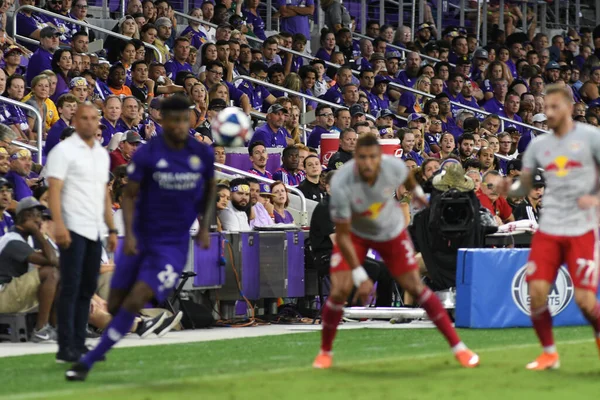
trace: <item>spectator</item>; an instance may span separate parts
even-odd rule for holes
[[[274,180],[280,181],[289,186],[297,186],[305,179],[306,175],[299,170],[299,149],[292,145],[285,148],[282,153],[282,165],[273,175]]]
[[[270,67],[275,64],[282,64],[281,57],[277,54],[279,45],[277,41],[273,36],[263,42],[262,47],[263,63]]]
[[[247,95],[251,106],[256,111],[260,111],[262,108],[265,102],[270,105],[278,99],[269,92],[265,86],[244,80],[238,88]],[[266,81],[268,76],[267,72],[268,68],[263,62],[253,62],[250,66],[250,77],[262,81]]]
[[[343,88],[352,83],[352,71],[350,67],[341,67],[336,74],[336,82],[321,98],[327,101],[338,104],[343,104]]]
[[[4,51],[4,60],[5,64],[3,69],[7,77],[16,74],[25,76],[26,72],[26,68],[21,65],[21,60],[22,50],[20,47],[13,45],[7,47]]]
[[[259,181],[254,178],[247,178],[250,188],[250,200],[252,207],[252,216],[250,222],[250,228],[269,226],[274,224],[272,216],[273,207],[270,203],[270,188],[268,184],[264,183],[259,183]],[[271,210],[270,213],[267,207]]]
[[[317,148],[320,146],[321,138],[322,133],[329,133],[333,125],[334,121],[334,115],[331,107],[324,104],[320,104],[317,108],[315,113],[316,119],[316,126],[310,134],[308,138],[307,145],[310,147]]]
[[[453,135],[448,132],[444,132],[441,136],[439,143],[440,143],[440,152],[433,155],[436,158],[442,159],[442,160],[447,158],[453,154],[455,150],[455,140]]]
[[[235,178],[230,182],[231,200],[225,209],[220,211],[218,215],[224,231],[233,232],[248,231],[250,230],[249,219],[249,215],[251,207],[250,198],[250,187],[247,180],[242,178]]]
[[[509,118],[507,119],[523,123],[523,121],[519,115],[517,114],[519,111],[521,103],[520,97],[517,93],[513,92],[509,92],[506,96],[505,106],[503,111],[498,112],[498,116]],[[509,127],[514,127],[519,133],[521,136],[523,133],[523,127],[520,125],[514,124],[509,121],[506,121],[503,128],[507,129]]]
[[[408,87],[412,87],[416,81],[417,76],[421,66],[421,58],[418,52],[410,52],[406,57],[406,64],[404,69],[399,73],[398,78],[394,81],[397,83]]]
[[[503,132],[497,135],[497,137],[499,142],[499,147],[498,154],[505,157],[512,158],[511,150],[513,143],[511,136],[508,132]]]
[[[423,164],[421,165],[422,177],[424,181],[431,179],[440,168],[440,161],[434,158],[430,158],[425,160]]]
[[[116,95],[132,96],[131,90],[126,84],[126,78],[127,76],[125,67],[121,64],[115,64],[110,68],[109,73],[107,80],[107,84],[111,92]]]
[[[88,10],[88,5],[86,0],[74,0],[72,8],[68,15],[70,18],[75,19],[81,22],[85,22],[89,26],[94,25],[87,21],[86,18]],[[89,41],[92,42],[96,39],[95,34],[92,30],[84,26],[85,27],[71,23],[67,23],[69,30],[66,34],[67,40],[70,40],[75,33],[79,31],[83,31],[87,33],[89,38]]]
[[[12,206],[13,198],[13,192],[12,185],[9,181],[4,178],[0,178],[0,237],[5,235],[14,227],[14,222],[11,215],[7,210]],[[4,148],[0,148],[0,158],[8,158],[8,154]],[[4,163],[4,161],[0,161],[0,163]],[[0,174],[1,172],[1,166],[0,168]]]
[[[139,145],[143,142],[140,134],[134,131],[130,130],[125,132],[124,131],[119,147],[110,153],[110,171],[114,171],[118,167],[122,165],[127,165],[130,161]]]
[[[165,63],[165,67],[167,75],[170,79],[175,79],[178,73],[182,71],[192,72],[192,66],[186,62],[189,56],[190,46],[190,40],[186,37],[180,37],[175,40],[175,46],[173,50],[173,58]]]
[[[30,9],[24,9],[12,17],[17,19],[17,34],[26,37],[36,40],[41,39],[41,30],[47,26],[46,20],[36,13],[35,13]],[[35,2],[30,0],[20,0],[20,4],[23,5],[35,6]],[[34,53],[37,49],[36,46],[28,43],[24,46]]]
[[[287,208],[289,204],[289,197],[285,185],[281,181],[277,181],[271,184],[272,201],[274,208],[274,220],[276,224],[280,223],[287,224],[293,224],[294,220]]]
[[[285,121],[285,114],[287,114],[287,110],[281,105],[276,103],[269,107],[267,114],[267,122],[256,130],[251,140],[250,144],[259,141],[265,144],[266,147],[285,147],[287,144],[286,135],[284,131],[283,125]]]
[[[154,41],[153,45],[157,47],[159,51],[162,58],[162,63],[166,63],[170,58],[169,48],[168,48],[166,43],[170,38],[172,33],[172,29],[173,25],[170,19],[166,17],[160,17],[154,22],[154,26],[156,29],[156,37]]]
[[[248,148],[250,160],[252,164],[252,168],[247,172],[269,179],[273,179],[272,174],[268,171],[266,169],[268,158],[268,154],[267,149],[262,141],[253,141]]]
[[[50,317],[58,287],[59,275],[57,267],[58,262],[55,250],[41,232],[43,206],[32,197],[28,197],[19,202],[16,211],[16,225],[15,230],[7,233],[0,239],[0,281],[4,288],[0,292],[0,313],[15,313],[24,312],[38,305],[38,311],[35,328],[30,339],[34,342],[49,343],[56,341],[56,331],[49,324]],[[34,239],[41,248],[41,252],[37,252],[27,243],[30,237]],[[28,272],[30,263],[41,266]],[[6,188],[5,183],[1,188]]]
[[[419,94],[414,94],[408,91],[404,91],[399,99],[397,111],[400,116],[407,117],[413,113],[420,113],[424,108],[424,103],[427,98]],[[431,79],[426,76],[422,75],[415,81],[415,88],[420,91],[427,93],[430,93]]]
[[[331,61],[332,54],[333,54],[336,48],[336,41],[335,34],[327,29],[323,29],[321,33],[320,39],[320,43],[321,47],[314,56],[320,59],[326,61]]]
[[[500,226],[508,222],[512,222],[516,219],[513,215],[512,210],[506,199],[498,194],[501,188],[502,180],[502,176],[496,171],[489,171],[483,174],[481,189],[477,194],[477,196],[482,206],[490,211],[499,227]]]
[[[450,100],[446,93],[442,93],[436,96],[439,107],[439,117],[442,122],[442,131],[452,133],[456,139],[463,131],[457,126],[455,121],[452,115],[452,108]]]
[[[226,209],[230,201],[231,195],[229,185],[219,184],[217,186],[217,196],[216,200],[217,202],[216,206],[217,220],[217,231],[221,232],[223,230],[221,222],[219,216],[220,212]]]
[[[475,144],[475,140],[473,134],[469,133],[465,133],[458,137],[458,145],[459,143],[458,151],[460,160],[464,167],[465,162],[473,157],[473,153]]]
[[[349,110],[344,108],[339,108],[334,113],[334,125],[329,132],[334,133],[340,133],[344,130],[350,128],[351,124],[351,115]]]
[[[20,107],[8,104],[5,107],[6,124],[17,133],[17,139],[27,142],[29,139],[29,127],[25,111]],[[23,97],[25,88],[25,82],[23,77],[19,75],[13,75],[7,79],[6,86],[6,93],[11,100],[20,101]]]
[[[296,145],[302,141],[306,141],[302,138],[302,131],[300,128],[300,110],[298,106],[292,104],[291,110],[285,123],[285,129],[288,131],[289,135],[293,141]]]
[[[534,175],[533,186],[526,197],[515,207],[513,212],[515,220],[529,220],[538,223],[542,206],[542,200],[545,188],[545,181],[541,171],[536,171],[538,172]]]
[[[71,121],[77,109],[77,99],[72,94],[65,94],[59,98],[57,103],[59,119],[48,132],[43,154],[47,155],[52,149],[55,146],[59,143],[60,137],[63,130],[71,125]],[[107,140],[106,144],[108,144]]]
[[[474,189],[476,193],[477,192],[481,190],[481,181],[482,179],[481,174],[479,171],[471,169],[466,171],[465,175],[471,178],[473,181],[475,185]]]
[[[45,75],[42,74],[35,77],[32,81],[31,87],[32,97],[25,103],[28,104],[37,110],[44,120],[40,121],[36,114],[32,111],[27,110],[27,117],[29,136],[29,140],[38,140],[37,132],[40,125],[43,134],[42,138],[46,139],[45,117],[47,113],[46,102],[49,96],[49,78]]]
[[[350,29],[351,25],[351,19],[350,15],[344,6],[339,0],[321,0],[320,6],[324,13],[325,19],[325,24],[333,34],[337,33],[340,29],[345,28]]]
[[[323,194],[320,188],[320,177],[322,170],[321,164],[318,156],[311,154],[305,158],[303,164],[306,175],[306,179],[297,187],[304,194],[305,198],[313,201],[320,202],[323,200]]]
[[[493,82],[493,97],[486,102],[483,107],[487,112],[494,114],[498,114],[504,110],[504,104],[506,96],[508,89],[508,84],[506,80],[502,79],[498,79]]]
[[[188,26],[181,33],[181,37],[187,37],[190,41],[190,45],[194,48],[199,49],[202,45],[208,41],[208,33],[206,29],[200,22],[190,19],[188,19]],[[192,8],[189,15],[196,19],[203,19],[204,15],[201,8]]]
[[[120,122],[121,127],[123,131],[130,130],[138,131],[138,126],[137,122],[139,117],[139,112],[140,106],[137,99],[132,96],[128,96],[123,99],[122,106],[122,110]]]
[[[88,101],[88,84],[86,79],[82,77],[75,77],[70,80],[69,85],[69,93],[75,96],[78,102],[81,103]]]
[[[143,103],[148,105],[154,97],[154,88],[155,82],[148,77],[148,67],[144,60],[134,61],[131,67],[132,75],[132,80],[130,88],[133,96],[135,97]]]
[[[13,186],[15,200],[19,201],[27,197],[32,196],[32,191],[30,188],[30,182],[28,182],[29,175],[31,171],[32,162],[31,153],[28,149],[21,148],[13,148],[10,153],[10,163],[11,169],[5,177]]]
[[[314,0],[278,0],[277,5],[280,15],[280,30],[284,32],[288,32],[294,35],[297,34],[302,34],[306,38],[310,38],[311,36],[310,32],[309,19],[315,12]]]

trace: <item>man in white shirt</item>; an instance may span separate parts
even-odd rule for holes
[[[85,345],[86,331],[91,299],[96,289],[102,249],[102,239],[107,225],[109,233],[107,251],[112,252],[116,248],[117,232],[114,228],[108,184],[109,155],[94,137],[99,125],[99,116],[95,107],[89,102],[79,105],[73,123],[77,133],[56,145],[49,154],[47,165],[47,175],[49,179],[49,203],[55,226],[55,237],[60,249],[61,290],[58,303],[58,338],[59,350],[56,356],[57,362],[75,362],[88,350]]]
[[[223,230],[231,232],[247,231],[251,230],[250,228],[248,215],[251,206],[250,199],[250,187],[248,181],[243,178],[235,178],[230,183],[231,199],[226,209],[220,211],[219,216]]]

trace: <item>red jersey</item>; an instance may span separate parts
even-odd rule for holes
[[[502,221],[506,221],[510,217],[512,213],[512,209],[505,198],[500,197],[493,203],[480,189],[476,194],[482,206],[489,210],[494,216],[498,216]]]

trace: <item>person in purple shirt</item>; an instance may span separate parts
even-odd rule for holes
[[[484,104],[483,109],[488,112],[494,114],[498,114],[504,110],[504,103],[508,89],[508,82],[504,79],[499,79],[492,82],[493,92],[494,96],[490,99]]]
[[[279,147],[281,148],[286,147],[287,143],[286,136],[283,127],[285,120],[285,114],[287,114],[287,109],[279,104],[275,103],[268,109],[267,116],[267,122],[256,130],[250,142],[250,146],[255,142],[261,141],[267,147]]]
[[[277,54],[279,46],[278,40],[273,37],[270,37],[262,43],[262,48],[263,62],[269,67],[275,64],[282,64],[282,58]]]
[[[336,84],[329,89],[324,95],[320,97],[324,100],[337,104],[342,104],[343,87],[351,83],[352,83],[352,71],[350,67],[345,66],[339,69],[336,74]]]
[[[214,155],[211,148],[189,136],[191,102],[183,96],[176,95],[166,99],[161,105],[164,134],[152,140],[137,151],[127,169],[128,182],[124,189],[122,201],[126,234],[122,252],[118,256],[111,288],[111,303],[114,307],[112,320],[95,348],[86,354],[66,372],[66,379],[83,381],[95,363],[103,359],[105,354],[123,337],[128,333],[135,318],[142,307],[152,299],[163,302],[175,287],[185,266],[189,248],[190,228],[196,219],[202,222],[196,239],[201,248],[208,249],[210,245],[209,230],[216,204],[216,188],[214,176]],[[161,318],[158,329],[163,329],[174,321]]]
[[[299,76],[301,80],[301,88],[300,92],[310,96],[315,97],[312,91],[317,78],[317,72],[315,67],[308,65],[302,67],[299,72]],[[317,107],[317,102],[313,100],[306,99],[307,111],[315,110]]]
[[[27,69],[26,76],[27,85],[30,86],[32,79],[43,71],[52,69],[52,59],[53,53],[59,48],[59,38],[60,34],[54,27],[45,27],[40,32],[40,45],[30,58]]]
[[[10,229],[14,226],[14,222],[10,214],[5,210],[11,205],[13,198],[13,189],[12,185],[8,180],[4,178],[0,178],[0,237],[8,233]]]
[[[442,123],[442,132],[449,132],[456,138],[462,134],[462,130],[456,124],[451,112],[451,104],[448,95],[445,93],[441,93],[435,97],[439,106],[439,114],[438,116]]]
[[[223,65],[218,61],[210,61],[206,66],[206,81],[203,82],[208,91],[217,83],[222,83],[226,84],[229,90],[229,95],[235,106],[241,107],[245,113],[249,113],[251,109],[250,103],[247,95],[236,87],[231,83],[227,81],[222,81],[224,70]]]
[[[192,72],[192,66],[186,62],[189,55],[190,41],[187,37],[182,36],[175,39],[175,46],[173,50],[174,57],[165,63],[165,69],[169,78],[174,80],[179,72],[184,71]]]
[[[334,124],[334,114],[332,108],[329,106],[324,104],[320,104],[317,108],[315,112],[316,120],[316,125],[310,134],[307,141],[307,146],[317,149],[320,145],[321,139],[322,134],[329,133]]]
[[[394,81],[397,83],[408,87],[412,87],[416,81],[421,65],[421,58],[418,52],[412,52],[407,54],[406,59],[406,64],[404,70],[400,71],[398,78]]]
[[[271,190],[272,196],[271,201],[274,207],[274,220],[276,224],[278,223],[291,224],[295,222],[290,212],[286,210],[289,204],[289,198],[286,187],[283,182],[277,181],[271,184]]]
[[[69,127],[72,119],[77,109],[77,99],[72,94],[63,94],[58,100],[56,106],[59,113],[59,119],[51,128],[48,133],[44,149],[43,148],[43,153],[46,157],[54,146],[58,145],[63,130]]]
[[[265,27],[265,23],[260,16],[257,9],[260,3],[260,0],[246,0],[246,7],[242,11],[243,15],[246,19],[246,23],[252,26],[251,32],[252,31],[256,37],[264,41],[267,38],[264,31]]]
[[[264,143],[260,141],[254,141],[249,145],[248,150],[250,160],[252,163],[252,168],[247,172],[249,172],[255,175],[270,179],[274,179],[272,175],[266,168],[268,160],[268,152],[266,147]]]
[[[303,34],[306,38],[310,38],[311,34],[309,24],[309,17],[315,13],[314,0],[277,0],[277,6],[280,16],[280,30],[286,32],[293,34]]]
[[[506,96],[504,111],[501,111],[497,114],[501,117],[504,117],[513,121],[522,123],[523,121],[521,117],[517,114],[519,110],[520,106],[520,96],[515,92],[509,92]],[[508,121],[504,121],[504,132],[510,127],[514,128],[518,131],[520,136],[524,134],[525,129],[522,125],[514,124]]]
[[[359,74],[360,82],[360,91],[364,92],[367,96],[369,103],[370,112],[375,117],[380,109],[378,96],[371,92],[374,86],[375,82],[374,70],[365,69],[360,71],[360,76]]]
[[[448,86],[444,90],[451,102],[463,104],[464,103],[464,99],[461,93],[463,88],[464,84],[466,78],[462,74],[456,73],[451,73],[448,82]],[[459,106],[452,104],[451,107],[453,117],[456,118],[457,112],[461,109]]]
[[[180,36],[184,36],[190,38],[190,45],[198,49],[205,43],[208,41],[206,33],[200,23],[192,20],[188,20],[188,25],[182,32]],[[190,16],[195,18],[202,19],[203,15],[202,9],[197,7],[198,8],[193,8],[190,12]]]
[[[299,149],[293,145],[290,145],[285,148],[282,153],[282,165],[273,175],[273,180],[280,181],[289,186],[297,186],[305,179],[305,175],[298,171],[299,161]]]
[[[269,92],[266,87],[259,84],[255,84],[245,80],[238,86],[238,89],[247,95],[251,106],[255,110],[259,111],[263,108],[263,103],[272,104],[277,100],[276,97]],[[267,72],[268,68],[264,63],[257,61],[250,64],[250,77],[256,79],[263,81],[267,81],[268,74]]]
[[[20,149],[11,150],[10,162],[11,160],[11,169],[4,178],[12,184],[14,192],[14,200],[19,201],[22,199],[33,195],[32,191],[28,185],[26,179],[28,175],[27,166],[29,163],[29,171],[31,166],[31,152],[26,149]]]
[[[334,33],[329,31],[324,30],[320,38],[320,42],[321,46],[315,55],[315,57],[321,59],[325,61],[331,61],[331,57],[336,47],[336,41]]]
[[[17,31],[16,33],[22,36],[37,40],[40,38],[41,30],[48,25],[47,21],[40,15],[28,9],[20,11],[16,16],[17,20]],[[24,46],[34,53],[37,50],[38,46],[37,44],[24,43]],[[30,4],[23,3],[23,5],[28,5],[35,6],[35,2],[31,2]],[[59,32],[55,29],[56,32]]]

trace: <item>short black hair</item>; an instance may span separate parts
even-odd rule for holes
[[[229,183],[230,187],[232,188],[239,185],[248,185],[249,183],[247,179],[245,178],[233,178]]]
[[[465,140],[472,140],[474,141],[475,139],[472,133],[463,133],[458,137],[458,141],[459,145]]]
[[[480,127],[480,122],[477,118],[473,117],[469,117],[464,120],[463,124],[463,128],[466,133],[468,131],[473,132]]]
[[[256,146],[262,146],[266,148],[264,142],[259,140],[260,141],[255,141],[250,144],[248,148],[248,152],[251,157]]]
[[[317,155],[310,153],[309,154],[309,155],[305,157],[305,159],[303,161],[303,165],[306,169],[306,163],[308,159],[313,158],[317,158],[315,159],[319,160],[319,157]]]
[[[466,170],[469,168],[475,168],[481,170],[482,167],[480,161],[476,158],[468,158],[463,164],[464,169]]]
[[[299,76],[302,80],[306,78],[308,73],[314,73],[316,78],[318,75],[317,71],[314,66],[308,65],[306,65],[301,67],[298,73]]]
[[[326,104],[319,104],[316,109],[315,112],[315,116],[319,116],[324,109],[332,109],[332,107]]]
[[[185,95],[177,94],[164,99],[161,103],[160,109],[161,113],[165,113],[181,111],[188,110],[193,106],[189,99]]]
[[[299,149],[294,145],[290,145],[286,147],[285,147],[282,153],[282,157],[287,157],[289,154],[290,153],[294,151],[299,151]]]
[[[268,72],[268,66],[264,63],[260,61],[255,61],[257,62],[252,62],[250,65],[250,73],[253,74],[257,74],[260,72]]]
[[[223,64],[217,60],[212,60],[214,61],[209,61],[206,65],[206,69],[207,71],[212,69],[212,68],[216,66],[221,68],[224,69]]]
[[[274,74],[279,73],[284,73],[285,75],[285,70],[282,64],[277,63],[275,64],[274,64],[267,69],[267,73],[270,80]]]
[[[137,67],[138,66],[143,64],[144,65],[148,66],[146,62],[143,60],[138,60],[134,62],[133,62],[131,66],[131,70],[133,73]]]
[[[78,31],[72,35],[71,41],[73,41],[79,36],[83,36],[87,37],[90,36],[83,30],[79,30],[81,31]]]
[[[363,77],[365,73],[374,73],[374,70],[370,68],[365,68],[360,71],[359,78],[361,78]]]
[[[219,46],[223,46],[227,45],[227,46],[229,45],[229,41],[225,40],[218,40],[216,43],[217,48]]]
[[[249,184],[259,184],[259,180],[253,177],[247,177],[245,178]]]
[[[380,146],[380,145],[376,136],[374,135],[365,135],[360,138],[357,141],[356,145],[356,149],[360,148],[361,147]]]

